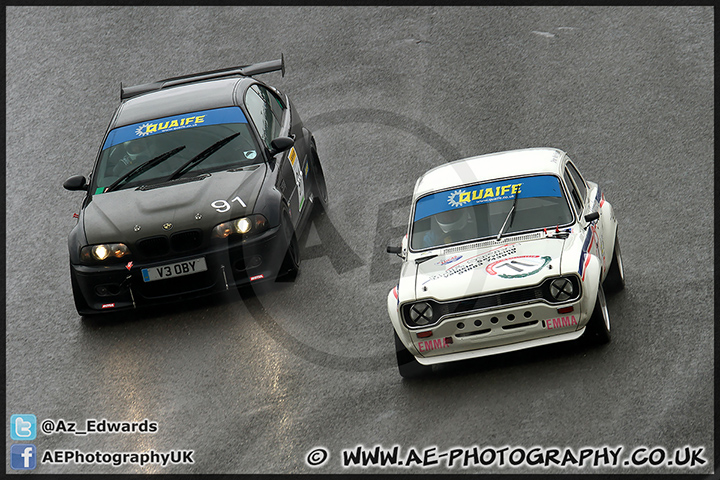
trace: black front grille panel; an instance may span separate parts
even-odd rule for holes
[[[455,301],[442,303],[431,300],[420,300],[431,305],[433,312],[433,317],[435,321],[447,315],[452,315],[481,310],[502,307],[521,303],[530,302],[543,299],[543,286],[516,290]],[[414,325],[406,320],[410,318],[410,309],[414,302],[404,305],[402,310],[407,325]]]
[[[573,276],[567,277],[574,285],[574,295],[570,298],[561,302],[553,299],[549,288],[552,278],[545,280],[542,284],[532,287],[513,290],[449,302],[440,302],[433,300],[420,300],[403,305],[402,312],[405,323],[412,328],[423,326],[417,325],[410,321],[410,309],[414,303],[427,303],[432,307],[433,317],[431,324],[435,323],[445,316],[461,315],[468,312],[480,311],[489,309],[506,307],[514,305],[539,301],[543,301],[551,305],[565,302],[574,301],[581,296],[580,280]]]
[[[151,237],[139,240],[136,244],[140,254],[144,257],[149,258],[163,256],[169,254],[170,248],[168,238],[164,236],[159,236],[155,237]]]
[[[187,230],[189,231],[178,232],[170,237],[170,242],[172,250],[178,252],[184,252],[193,250],[200,247],[202,244],[202,230]]]
[[[139,240],[136,244],[137,250],[141,257],[146,258],[157,258],[166,256],[172,253],[188,253],[201,247],[203,243],[203,234],[201,230],[186,230],[188,231],[177,232],[169,237],[165,236],[161,236],[147,237]]]
[[[512,291],[449,303],[439,305],[441,315],[454,314],[483,309],[498,307],[542,299],[543,297],[543,291],[541,287],[536,288]]]

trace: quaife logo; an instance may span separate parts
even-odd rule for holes
[[[35,445],[29,444],[15,444],[11,446],[11,468],[15,470],[32,470],[36,468],[37,461],[36,458],[36,449]]]
[[[29,414],[17,414],[11,416],[10,424],[11,436],[12,440],[32,440],[36,438],[36,419],[35,415]]]

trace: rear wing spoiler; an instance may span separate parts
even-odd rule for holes
[[[124,87],[121,82],[120,95],[121,101],[125,99],[145,93],[186,83],[216,78],[228,77],[238,75],[247,76],[251,76],[280,70],[284,78],[285,70],[284,55],[282,54],[279,60],[274,60],[247,65],[197,73],[176,77],[166,79],[144,84]]]

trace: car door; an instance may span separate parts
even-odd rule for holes
[[[298,205],[298,211],[301,215],[305,211],[310,187],[307,182],[310,156],[310,146],[308,140],[303,131],[303,124],[290,104],[289,100],[275,88],[258,85],[260,91],[273,112],[274,116],[282,122],[281,135],[290,137],[296,142],[288,154],[298,193],[296,198]]]
[[[564,173],[564,179],[569,191],[573,204],[577,209],[580,220],[580,225],[587,226],[584,216],[590,213],[597,212],[603,214],[601,207],[601,194],[597,185],[587,183],[572,162],[569,159],[565,166]],[[608,266],[604,253],[604,246],[605,232],[603,231],[605,222],[599,220],[592,222],[585,230],[586,236],[583,249],[597,256],[601,262],[603,273],[607,270]]]
[[[261,84],[254,84],[246,91],[245,102],[248,113],[259,134],[266,148],[270,149],[272,140],[281,136],[288,136],[293,137],[290,112],[279,96]],[[297,145],[275,156],[275,168],[279,169],[276,181],[276,188],[281,192],[289,207],[289,212],[293,225],[296,226],[305,201],[305,184],[302,172],[301,157],[298,152]]]

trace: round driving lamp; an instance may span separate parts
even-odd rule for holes
[[[425,326],[433,322],[433,312],[432,308],[430,304],[425,302],[421,302],[415,304],[410,307],[409,314],[411,322],[418,326]]]
[[[563,277],[552,280],[549,287],[550,294],[555,301],[562,302],[570,299],[575,296],[575,292],[573,283],[570,279]]]

